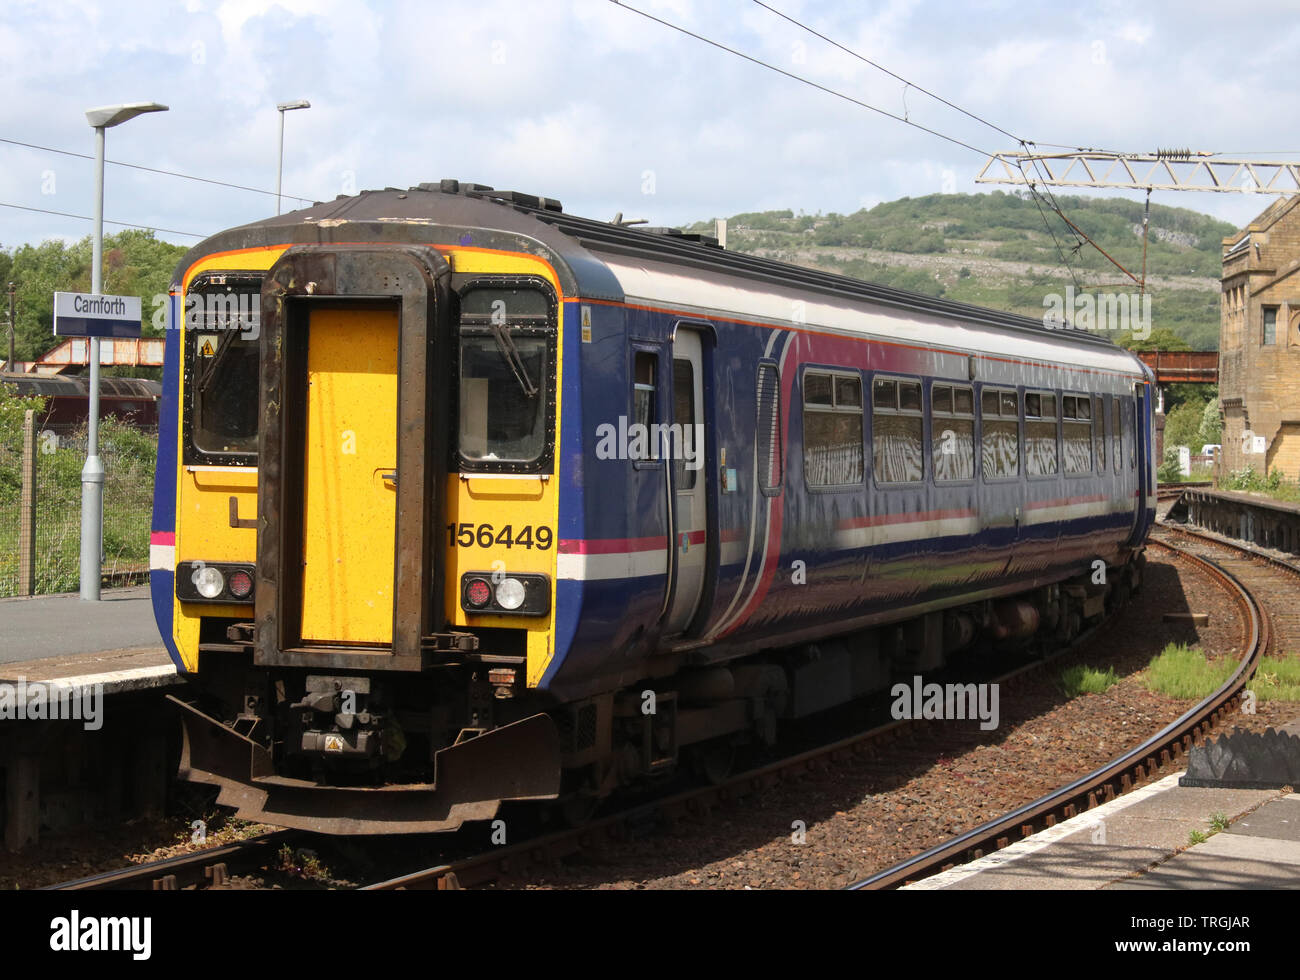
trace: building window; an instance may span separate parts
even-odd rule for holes
[[[1057,449],[1057,415],[1056,396],[1050,393],[1026,392],[1024,397],[1026,426],[1025,438],[1026,444],[1026,473],[1030,476],[1048,476],[1056,474],[1059,468]]]
[[[964,481],[974,478],[974,409],[973,390],[969,387],[934,384],[932,388],[932,455],[936,482]]]
[[[1266,307],[1262,309],[1263,317],[1263,324],[1262,345],[1272,345],[1276,343],[1276,331],[1277,307]]]
[[[804,375],[804,403],[803,426],[805,479],[810,487],[848,486],[861,484],[864,472],[863,432],[863,406],[861,378],[857,375],[807,371]]]
[[[877,483],[909,483],[922,481],[924,477],[922,398],[920,382],[894,379],[876,379],[873,388],[872,444],[873,448],[873,475]]]
[[[986,479],[1004,479],[1019,476],[1019,422],[1018,397],[1015,391],[998,390],[985,387],[981,394],[982,439],[981,454],[983,472]]]

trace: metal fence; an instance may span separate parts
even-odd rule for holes
[[[80,572],[81,473],[87,446],[86,425],[37,427],[30,412],[24,425],[0,428],[0,597],[77,591]],[[102,553],[105,584],[126,585],[147,581],[153,481],[158,432],[106,419],[101,422],[99,451],[105,469]]]

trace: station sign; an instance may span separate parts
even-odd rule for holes
[[[54,335],[62,337],[141,338],[142,300],[138,297],[62,292],[55,292],[54,297]]]

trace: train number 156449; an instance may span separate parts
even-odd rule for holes
[[[498,530],[489,524],[447,524],[449,547],[471,547],[475,545],[482,547],[503,546],[507,548],[522,547],[531,550],[534,546],[543,551],[550,550],[554,541],[553,530],[545,526],[524,526],[516,532],[514,525],[507,525]]]

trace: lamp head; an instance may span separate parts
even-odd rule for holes
[[[90,125],[95,128],[111,128],[127,121],[140,114],[152,112],[167,111],[167,106],[151,102],[134,103],[113,105],[90,109],[86,111],[86,117]]]

